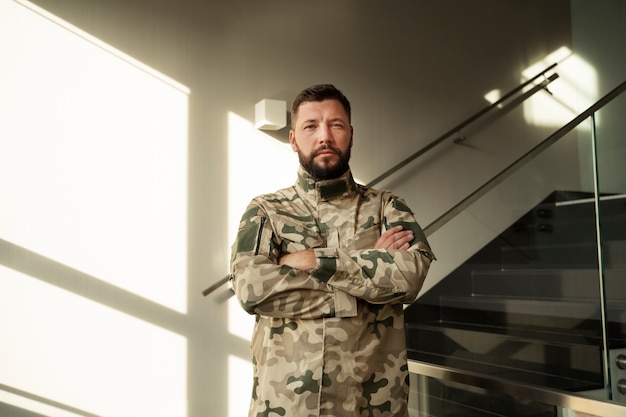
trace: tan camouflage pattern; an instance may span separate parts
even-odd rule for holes
[[[320,416],[397,417],[408,416],[407,403],[409,387],[403,312],[403,304],[415,301],[434,256],[419,225],[404,201],[387,191],[378,191],[355,183],[350,171],[338,179],[316,182],[300,167],[297,184],[275,193],[254,198],[242,218],[233,250],[231,269],[233,288],[243,308],[257,317],[251,345],[254,381],[249,417],[316,417]],[[415,239],[408,251],[372,249],[381,232],[398,224],[414,231]],[[318,267],[309,273],[276,264],[280,254],[314,248]]]

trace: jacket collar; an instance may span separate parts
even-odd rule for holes
[[[353,178],[350,168],[344,174],[337,178],[328,180],[316,181],[300,166],[298,170],[298,179],[296,187],[303,191],[307,197],[311,198],[324,200],[328,201],[337,198],[349,195],[357,190],[357,185]]]

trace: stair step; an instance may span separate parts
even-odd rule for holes
[[[578,242],[572,241],[571,243],[555,244],[543,244],[508,246],[501,246],[501,270],[548,269],[583,269],[598,270],[598,250],[596,242]],[[626,240],[603,241],[603,260],[606,268],[626,268],[626,260],[624,256],[626,252]]]
[[[603,382],[600,378],[592,376],[582,375],[577,378],[573,378],[569,376],[552,374],[539,371],[534,371],[524,367],[516,368],[501,366],[490,362],[490,358],[468,358],[461,355],[453,357],[411,349],[408,352],[409,359],[467,371],[520,382],[554,389],[572,392],[581,392],[594,390],[603,388]]]
[[[446,296],[440,298],[439,321],[467,326],[476,326],[495,329],[506,328],[510,332],[539,332],[546,335],[555,333],[559,337],[566,335],[577,335],[588,338],[600,338],[602,333],[601,322],[601,313],[599,300],[584,300],[576,301],[525,299],[477,296]],[[626,301],[616,300],[609,300],[606,305],[606,316],[609,345],[613,348],[621,348],[626,347]]]
[[[407,328],[409,358],[423,360],[440,364],[517,380],[563,389],[586,389],[595,384],[602,384],[602,365],[601,348],[597,339],[568,335],[530,333],[522,334],[511,334],[511,329],[502,328],[498,330],[484,326],[466,326],[455,323],[410,323]]]
[[[493,296],[440,296],[440,317],[442,321],[484,325],[515,327],[531,327],[551,329],[564,333],[571,331],[580,332],[584,330],[600,333],[599,321],[601,316],[598,302],[589,300],[535,299]]]
[[[597,270],[598,266],[598,256],[597,247],[595,242],[576,242],[567,244],[546,244],[540,245],[508,247],[504,245],[501,249],[501,264],[503,270],[536,269],[579,269],[584,268]]]
[[[534,352],[519,350],[528,347],[541,347],[543,353],[549,348],[553,351],[574,351],[595,352],[601,347],[601,338],[594,335],[588,335],[553,332],[545,330],[523,329],[516,329],[511,327],[470,325],[463,323],[438,322],[430,323],[408,323],[407,328],[409,334],[414,335],[418,333],[422,336],[427,333],[431,337],[411,342],[414,347],[421,347],[427,351],[431,350],[439,353],[448,354],[460,351],[468,351],[478,353],[485,353],[489,352],[514,354],[520,358],[528,353],[530,359],[534,360]]]
[[[599,273],[597,269],[526,269],[522,270],[474,270],[471,273],[473,295],[516,297],[566,299],[572,298],[598,300],[599,296]]]

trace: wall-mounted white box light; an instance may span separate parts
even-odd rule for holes
[[[280,100],[264,99],[255,104],[255,128],[263,130],[279,130],[285,127],[287,123],[287,105],[286,101]]]

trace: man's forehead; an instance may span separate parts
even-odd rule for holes
[[[320,101],[307,101],[302,103],[299,107],[297,115],[298,119],[307,120],[312,119],[316,119],[329,116],[333,118],[338,118],[347,119],[347,114],[342,104],[337,100],[331,99]]]

